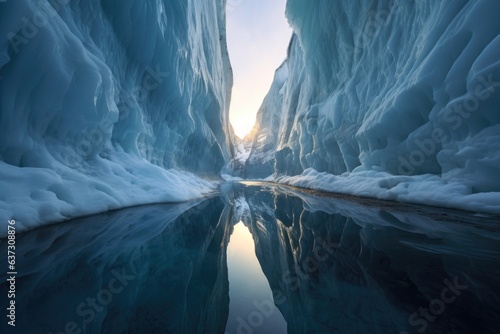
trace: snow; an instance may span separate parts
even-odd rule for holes
[[[445,207],[496,214],[500,214],[499,192],[471,193],[470,188],[461,182],[453,182],[445,183],[440,176],[430,174],[422,175],[418,178],[407,176],[395,176],[386,172],[370,171],[364,171],[335,175],[324,172],[320,173],[311,168],[305,170],[301,175],[291,176],[278,176],[268,180],[297,187],[373,198],[441,207]]]
[[[213,190],[216,185],[199,178],[220,179],[219,172],[232,156],[228,115],[232,76],[225,41],[225,0],[206,2],[191,0],[181,2],[129,0],[120,1],[119,5],[106,0],[72,1],[18,0],[0,3],[0,184],[2,191],[0,202],[0,226],[4,226],[8,219],[17,219],[18,233],[41,225],[87,214],[133,205],[198,198]]]
[[[173,169],[166,170],[150,164],[145,160],[134,158],[122,153],[109,160],[101,159],[95,159],[87,168],[96,171],[94,175],[88,175],[63,165],[58,165],[60,169],[32,168],[25,168],[19,174],[19,168],[0,162],[2,173],[0,184],[0,189],[9,189],[3,195],[0,202],[0,217],[13,217],[16,221],[16,231],[24,231],[37,227],[44,223],[63,221],[72,218],[142,204],[148,204],[186,201],[191,199],[202,198],[216,191],[216,183],[204,180],[190,173],[178,171]]]
[[[488,0],[406,1],[325,1],[312,4],[304,0],[288,0],[286,15],[294,31],[286,62],[281,67],[257,117],[252,150],[246,166],[246,174],[253,178],[264,178],[297,186],[372,197],[492,213],[500,213],[500,47],[500,22],[494,18],[500,10],[500,2]]]

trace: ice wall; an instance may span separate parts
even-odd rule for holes
[[[266,176],[273,173],[275,161],[274,156],[274,152],[279,139],[279,131],[282,115],[281,111],[284,103],[283,95],[288,74],[288,67],[285,61],[276,71],[272,85],[260,108],[256,118],[256,124],[249,136],[254,138],[250,154],[246,160],[244,176],[248,178],[255,178],[261,176]]]
[[[335,1],[288,0],[286,14],[295,34],[290,45],[285,69],[278,70],[276,79],[259,113],[253,149],[247,164],[247,172],[253,177],[266,177],[274,172],[275,180],[295,185],[352,194],[490,212],[500,212],[500,24],[495,17],[500,11],[500,1],[487,0]],[[266,165],[269,161],[273,166],[272,170]]]
[[[0,209],[1,225],[11,218],[19,221],[18,228],[23,229],[84,214],[132,205],[164,201],[177,201],[200,196],[213,186],[191,174],[215,177],[232,155],[229,134],[228,108],[232,78],[225,40],[225,0],[210,1],[194,0],[74,0],[9,0],[0,4],[0,118]]]

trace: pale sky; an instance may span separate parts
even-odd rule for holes
[[[284,14],[285,10],[286,0],[227,0],[227,39],[229,55],[232,66],[234,78],[230,111],[230,120],[236,134],[241,138],[250,132],[254,124],[256,114],[271,85],[275,71],[286,57],[286,52],[292,31],[287,22]]]

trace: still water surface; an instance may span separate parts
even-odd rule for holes
[[[2,321],[1,333],[314,333],[500,333],[500,222],[498,217],[340,196],[329,196],[272,185],[253,183],[232,183],[222,185],[220,195],[190,203],[143,206],[75,220],[34,230],[17,237],[18,278],[16,287],[17,319],[15,332]],[[2,296],[7,294],[6,276],[2,272],[0,290]],[[6,255],[2,251],[0,261],[6,264]],[[2,297],[2,310],[7,307]]]

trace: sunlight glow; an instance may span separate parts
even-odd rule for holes
[[[258,310],[255,303],[265,305],[270,311],[263,319],[262,323],[258,326],[259,332],[280,334],[281,333],[287,333],[287,324],[282,314],[275,304],[272,290],[256,255],[254,240],[249,228],[241,221],[234,226],[227,249],[227,258],[229,289],[229,312],[226,327],[226,333],[239,333],[244,331],[241,330],[241,319],[248,321],[249,317]]]
[[[241,138],[245,137],[253,128],[256,114],[271,85],[275,71],[286,57],[286,51],[292,31],[287,22],[284,14],[285,10],[286,0],[277,0],[273,1],[263,0],[241,0],[227,2],[227,37],[228,49],[234,76],[234,82],[229,117],[234,130],[235,134]]]

